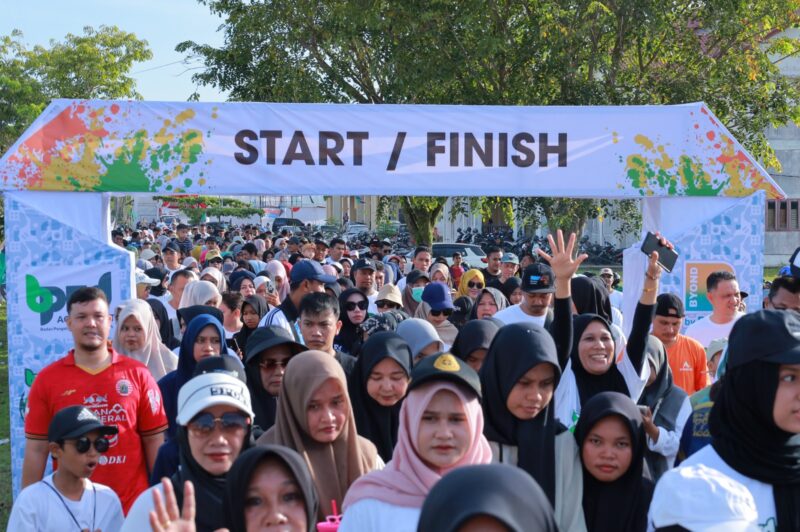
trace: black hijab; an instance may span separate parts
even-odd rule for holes
[[[269,305],[263,297],[258,295],[253,295],[245,298],[242,304],[242,315],[244,312],[244,306],[247,305],[251,307],[257,313],[259,320],[269,311]],[[243,322],[243,325],[239,332],[234,335],[234,338],[243,354],[245,353],[248,339],[255,330],[248,327]]]
[[[195,305],[187,307],[181,308],[176,311],[180,321],[181,319],[186,327],[196,317],[202,315],[207,315],[216,319],[220,324],[224,322],[224,316],[221,310],[215,307],[206,305]],[[222,338],[225,338],[224,333]]]
[[[453,302],[454,310],[448,320],[460,329],[468,322],[474,303],[470,297],[466,296],[457,297]]]
[[[192,456],[186,427],[179,425],[177,429],[177,438],[179,449],[180,467],[171,479],[179,509],[183,507],[183,490],[185,481],[190,480],[194,486],[196,508],[202,509],[196,513],[195,520],[197,532],[212,532],[225,526],[226,518],[223,508],[225,494],[227,474],[216,476],[209,473]],[[246,451],[251,445],[250,427],[248,428],[243,440],[241,451]]]
[[[721,387],[709,417],[709,423],[713,446],[724,462],[743,475],[772,485],[779,530],[800,530],[800,435],[783,431],[774,422],[773,411],[779,376],[779,364],[754,360],[727,370],[721,382]],[[761,342],[770,340],[761,338],[751,340]]]
[[[618,392],[625,395],[629,394],[627,385],[614,360],[607,371],[601,375],[595,375],[586,371],[582,365],[579,355],[579,346],[581,337],[588,326],[595,321],[602,323],[607,330],[613,335],[609,322],[601,316],[594,314],[583,314],[573,316],[573,344],[570,356],[571,367],[574,374],[578,390],[580,405],[585,405],[588,400],[600,393],[608,391]],[[616,346],[612,350],[612,359],[617,352]]]
[[[308,528],[306,532],[312,532],[316,530],[316,518],[318,506],[318,498],[312,477],[305,460],[294,450],[279,445],[265,444],[250,449],[241,453],[229,471],[225,492],[225,509],[227,525],[231,532],[246,532],[245,513],[245,506],[247,499],[247,492],[254,473],[259,465],[270,458],[274,458],[283,463],[289,470],[303,496]]]
[[[566,429],[555,420],[555,405],[553,400],[532,420],[520,420],[507,409],[507,399],[513,388],[523,375],[538,364],[547,363],[553,365],[555,381],[553,389],[557,386],[561,373],[554,341],[545,329],[533,323],[514,323],[501,328],[494,338],[480,371],[480,377],[483,394],[484,434],[488,440],[518,448],[518,466],[530,474],[539,484],[547,495],[551,505],[555,507],[555,436]]]
[[[576,441],[581,450],[593,427],[600,421],[609,416],[618,416],[630,431],[632,447],[632,459],[630,467],[620,478],[613,482],[600,482],[583,467],[583,507],[587,529],[594,532],[641,532],[647,529],[647,516],[654,486],[652,482],[646,475],[644,465],[644,452],[646,448],[646,439],[641,414],[636,404],[626,395],[614,392],[603,392],[595,396],[584,405],[575,430]]]
[[[144,272],[150,278],[159,280],[160,282],[158,285],[151,287],[150,293],[152,296],[159,297],[163,296],[166,290],[163,286],[163,281],[166,275],[165,271],[157,267],[146,269]]]
[[[472,518],[482,516],[493,517],[502,523],[512,532],[554,532],[558,531],[552,508],[544,492],[530,476],[518,468],[500,464],[486,464],[458,467],[446,475],[431,489],[422,507],[417,532],[456,532]]]
[[[160,300],[152,298],[145,299],[145,301],[151,308],[155,317],[158,321],[159,327],[159,333],[162,343],[172,350],[180,345],[180,342],[175,338],[172,323],[167,313],[166,309]]]
[[[245,279],[249,279],[250,281],[254,281],[256,276],[253,272],[246,270],[237,270],[230,275],[229,279],[230,287],[231,291],[239,292],[241,285]]]
[[[348,389],[357,428],[358,434],[372,441],[385,462],[391,460],[397,437],[400,409],[402,405],[402,400],[390,407],[383,407],[367,393],[367,383],[374,367],[385,358],[391,358],[410,376],[412,361],[411,349],[406,341],[394,332],[377,332],[369,337],[363,345],[360,354],[348,379]]]
[[[595,314],[600,316],[610,323],[612,320],[612,311],[608,291],[602,280],[596,277],[575,276],[571,280],[571,288],[572,300],[575,305],[578,314]]]
[[[504,295],[510,302],[511,295],[516,289],[521,288],[522,282],[520,278],[516,276],[512,276],[505,281],[501,287],[501,291]]]
[[[489,349],[492,341],[500,328],[494,320],[482,319],[480,320],[471,320],[464,325],[459,332],[451,349],[451,353],[460,359],[466,361],[470,354],[479,349]]]
[[[671,369],[668,363],[667,356],[663,343],[655,336],[649,335],[646,347],[646,357],[655,370],[656,377],[652,384],[645,388],[637,404],[648,406],[653,414],[653,420],[656,426],[661,427],[668,431],[674,431],[676,426],[676,419],[687,397],[686,393],[674,384]],[[654,481],[658,480],[671,466],[662,454],[647,450],[645,456]]]
[[[363,297],[364,301],[368,301],[367,297],[360,289],[353,288],[342,291],[339,297],[340,315],[342,326],[333,343],[343,352],[357,356],[357,353],[353,352],[353,345],[356,339],[360,338],[359,324],[355,324],[350,321],[346,308],[346,304],[351,295],[357,294]],[[365,319],[367,317],[365,308]]]

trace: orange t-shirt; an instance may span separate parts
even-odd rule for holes
[[[695,339],[679,334],[675,343],[666,349],[669,363],[672,372],[674,384],[690,395],[704,388],[710,384],[707,371],[707,363],[705,351],[702,345]]]
[[[140,493],[148,488],[148,472],[141,437],[159,433],[167,428],[167,421],[158,385],[144,364],[122,355],[109,348],[112,357],[110,365],[94,374],[76,365],[73,349],[64,357],[47,366],[36,376],[30,391],[25,419],[26,438],[46,440],[50,421],[57,411],[69,406],[82,405],[93,411],[104,424],[117,426],[119,434],[109,437],[111,445],[108,451],[100,456],[99,463],[90,480],[110,487],[116,492],[126,514]]]

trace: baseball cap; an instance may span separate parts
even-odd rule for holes
[[[729,370],[756,360],[779,364],[800,364],[800,315],[790,311],[768,309],[759,311],[743,316],[736,321],[729,336],[727,366]]]
[[[205,257],[205,261],[206,263],[210,263],[212,261],[217,261],[222,262],[223,260],[221,253],[217,250],[211,250],[206,253]]]
[[[142,250],[140,254],[139,253],[139,258],[145,260],[150,260],[157,256],[157,254],[151,249],[147,248],[147,249]]]
[[[728,343],[728,338],[720,338],[718,339],[712,340],[706,348],[706,358],[710,361],[713,356],[718,353],[722,352],[727,347]]]
[[[356,261],[352,267],[352,271],[356,271],[362,269],[367,269],[376,270],[376,266],[372,260],[367,258],[361,258]]]
[[[611,268],[605,267],[607,268],[602,268],[599,273],[599,277],[600,276],[608,275],[613,276],[613,271]]]
[[[676,317],[680,318],[685,316],[684,305],[679,296],[671,293],[664,293],[657,296],[655,315],[669,317]]]
[[[325,284],[336,282],[336,277],[331,275],[326,275],[318,262],[311,260],[306,259],[299,261],[292,267],[290,275],[290,283],[298,283],[307,280],[313,280],[321,282]]]
[[[189,380],[180,388],[178,396],[178,412],[176,420],[180,425],[186,425],[199,413],[206,408],[218,405],[229,405],[248,414],[252,419],[254,415],[251,406],[251,401],[249,391],[245,383],[237,378],[225,373],[212,372],[196,376]]]
[[[135,274],[135,284],[145,284],[151,286],[158,286],[161,282],[160,280],[151,278],[142,270],[136,269]]]
[[[554,279],[554,275],[550,266],[544,263],[535,263],[526,267],[522,276],[522,283],[521,287],[522,291],[529,293],[555,293]]]
[[[501,263],[506,263],[519,264],[519,259],[516,254],[508,252],[502,255],[501,259]]]
[[[180,253],[180,249],[178,245],[174,242],[170,241],[163,246],[162,250],[163,252],[170,251],[177,253]]]
[[[280,345],[287,345],[291,350],[293,355],[308,350],[305,346],[295,341],[293,335],[283,327],[275,326],[267,326],[258,328],[251,334],[247,341],[245,363],[249,364],[251,360],[264,351]]]
[[[753,495],[744,485],[719,471],[700,464],[676,468],[664,474],[656,486],[650,511],[650,518],[653,526],[657,529],[678,526],[687,530],[701,530],[709,532],[752,532],[761,530],[758,524],[758,513]]]
[[[379,291],[376,297],[376,301],[380,301],[384,300],[392,302],[397,304],[402,307],[403,303],[402,300],[402,296],[399,289],[395,285],[391,284],[385,284]]]
[[[380,240],[377,238],[373,238],[369,243],[369,245],[370,247],[375,246],[381,246],[382,244],[381,240]]]
[[[798,247],[793,253],[789,261],[790,265],[790,272],[793,277],[800,278],[800,247]]]
[[[454,309],[449,287],[445,283],[439,282],[432,282],[425,286],[422,295],[422,300],[430,306],[431,310],[438,311],[446,309]]]
[[[104,425],[96,415],[89,409],[83,406],[78,405],[66,407],[60,410],[53,416],[48,428],[48,441],[53,442],[68,439],[76,439],[90,432],[97,430],[105,435],[118,434],[118,429],[114,426]]]
[[[412,369],[409,391],[426,383],[436,381],[449,381],[464,386],[475,393],[480,400],[481,396],[481,385],[477,372],[463,361],[458,360],[452,353],[440,353],[440,354],[427,357],[418,362]]]
[[[289,238],[288,243],[290,244],[297,245],[301,244],[301,241],[299,237],[292,236],[294,237]]]
[[[322,247],[327,249],[329,247],[327,242],[324,241],[320,239],[316,239],[313,244],[317,247]]]

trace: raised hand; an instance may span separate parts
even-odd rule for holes
[[[553,253],[552,256],[540,249],[535,250],[538,255],[548,262],[556,278],[559,279],[569,280],[573,276],[580,266],[589,256],[585,253],[573,258],[573,254],[577,237],[575,233],[571,233],[568,241],[565,245],[562,229],[558,229],[555,240],[552,234],[548,235],[548,242]]]
[[[164,501],[157,489],[153,491],[154,510],[150,512],[150,522],[153,532],[195,532],[195,501],[193,484],[189,481],[185,481],[183,496],[183,510],[179,513],[177,502],[172,484],[169,479],[163,478],[162,483],[164,494]]]

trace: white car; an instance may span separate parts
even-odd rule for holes
[[[452,257],[453,253],[457,252],[461,253],[463,263],[465,263],[474,268],[480,268],[484,267],[487,260],[486,254],[478,245],[459,243],[434,243],[432,247],[432,258],[443,257],[447,260],[448,266],[452,266],[453,262]],[[413,259],[414,254],[413,250],[407,254],[407,269]]]

